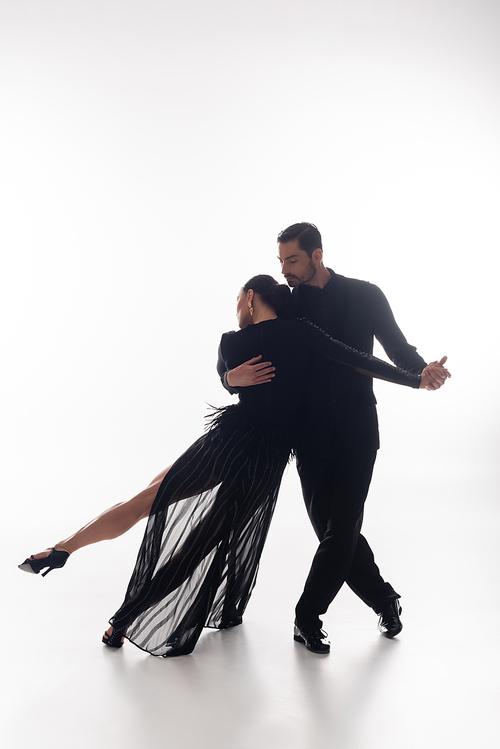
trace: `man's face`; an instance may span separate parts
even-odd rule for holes
[[[279,256],[282,272],[288,284],[292,288],[301,284],[310,282],[316,276],[316,269],[312,260],[306,252],[300,249],[297,240],[293,240],[288,242],[278,244]]]

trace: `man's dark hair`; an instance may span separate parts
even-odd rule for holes
[[[290,226],[278,234],[278,243],[286,243],[290,241],[297,240],[299,248],[304,251],[311,257],[314,250],[318,248],[322,248],[321,234],[314,224],[306,222],[302,222]]]

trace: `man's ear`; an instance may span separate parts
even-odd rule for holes
[[[316,248],[313,252],[311,258],[312,256],[313,261],[318,262],[322,262],[323,256],[323,250],[320,248]]]

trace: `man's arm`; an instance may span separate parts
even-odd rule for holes
[[[428,364],[418,353],[416,347],[409,344],[396,322],[388,301],[383,293],[376,285],[368,284],[371,301],[371,312],[374,328],[374,335],[381,344],[390,360],[397,366],[415,374],[421,374]]]
[[[438,390],[451,375],[443,366],[448,357],[444,357],[439,361],[434,361],[427,364],[418,353],[415,347],[409,344],[397,324],[389,304],[383,292],[376,286],[369,284],[375,309],[375,336],[380,342],[388,356],[397,366],[412,372],[422,374],[423,388],[430,390]]]
[[[262,356],[260,355],[245,362],[226,373],[226,382],[231,388],[252,386],[266,383],[271,381],[274,376],[275,368],[271,362],[261,362]]]
[[[223,387],[232,394],[238,394],[239,388],[268,383],[274,376],[275,367],[270,362],[261,362],[262,356],[260,355],[245,362],[233,369],[228,371],[221,352],[221,348],[219,348],[219,354],[217,368]]]

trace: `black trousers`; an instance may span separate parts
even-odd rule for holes
[[[389,601],[400,598],[391,585],[383,580],[371,549],[365,537],[360,533],[362,524],[364,504],[369,488],[377,452],[349,454],[337,434],[331,430],[326,434],[319,431],[305,433],[297,450],[297,465],[307,512],[320,542],[314,557],[304,589],[296,608],[297,623],[305,630],[322,626],[320,615],[325,613],[345,581],[367,605],[379,613]]]

